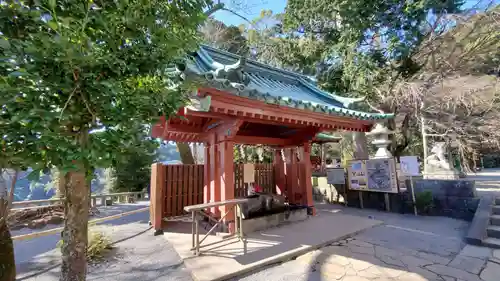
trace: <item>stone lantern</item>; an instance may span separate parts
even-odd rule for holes
[[[388,147],[392,142],[393,141],[389,140],[389,136],[394,133],[394,132],[390,130],[386,127],[383,125],[379,123],[377,123],[374,127],[367,135],[371,135],[375,138],[374,139],[371,143],[377,147],[376,155],[372,158],[392,158],[392,155],[388,149]]]

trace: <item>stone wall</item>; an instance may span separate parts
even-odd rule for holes
[[[476,194],[475,181],[471,180],[451,180],[421,179],[419,180],[414,180],[413,186],[415,190],[416,197],[419,194],[427,191],[432,193],[433,203],[433,207],[430,211],[430,215],[439,215],[471,221],[477,208],[479,201],[479,199]],[[408,183],[409,188],[406,197],[411,199],[411,185]]]
[[[344,192],[345,185],[328,185],[326,175],[318,175],[312,177],[313,195],[314,200],[318,202],[333,203],[344,203]]]
[[[412,179],[416,197],[420,194],[429,191],[432,195],[432,207],[426,209],[418,210],[420,215],[443,216],[471,221],[479,203],[479,199],[476,195],[475,182],[467,180],[458,180]],[[316,201],[332,203],[344,203],[344,185],[332,186],[331,188],[326,182],[326,177],[319,177],[313,180],[313,193]],[[408,179],[405,184],[409,188],[397,194],[389,194],[390,211],[400,213],[413,213],[413,203],[411,193],[410,183]],[[364,208],[382,210],[386,210],[384,197],[384,193],[374,192],[361,192]],[[360,196],[358,191],[347,190],[347,198],[348,206],[353,207],[360,207]]]

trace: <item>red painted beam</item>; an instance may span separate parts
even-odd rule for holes
[[[237,135],[233,138],[234,142],[238,144],[257,145],[261,144],[273,146],[278,146],[282,147],[292,145],[292,143],[290,140],[277,138],[262,137],[248,136],[243,136]]]
[[[266,103],[259,101],[233,95],[214,89],[199,89],[212,96],[212,100],[211,104],[213,112],[242,117],[251,117],[265,120],[282,122],[280,124],[296,124],[311,125],[331,129],[335,128],[346,129],[350,129],[356,131],[367,131],[373,124],[375,120],[360,120],[348,117],[333,116],[323,113],[315,112]]]

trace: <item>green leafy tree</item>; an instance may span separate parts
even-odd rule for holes
[[[150,166],[157,157],[158,142],[149,138],[149,132],[146,130],[138,128],[138,133],[133,136],[130,136],[127,145],[122,146],[119,151],[120,157],[113,165],[113,170],[116,181],[112,190],[118,192],[141,191],[147,188],[150,182]]]
[[[17,179],[18,174],[17,169],[16,171],[1,168],[0,171],[0,280],[13,281],[16,279],[16,267],[14,257],[14,248],[7,220],[14,197],[14,189]]]
[[[412,140],[411,128],[415,126],[412,117],[418,109],[417,105],[400,96],[398,82],[413,76],[421,69],[423,61],[415,60],[414,55],[424,41],[431,34],[439,33],[450,28],[450,15],[459,12],[464,1],[451,0],[447,1],[363,1],[307,1],[289,0],[283,20],[286,32],[296,34],[300,37],[313,39],[320,44],[321,55],[310,61],[317,66],[319,85],[324,89],[353,96],[366,96],[371,106],[358,109],[366,110],[373,109],[381,111],[401,114],[401,125],[397,127],[396,120],[388,121],[389,128],[398,132],[390,146],[394,156],[400,156]]]
[[[235,26],[226,26],[223,22],[209,18],[205,23],[200,29],[203,39],[204,43],[219,49],[223,50],[240,55],[245,56],[249,55],[249,50],[246,38],[242,34],[239,28]]]
[[[87,227],[89,199],[89,185],[93,167],[105,167],[118,160],[120,147],[128,142],[129,138],[137,133],[129,124],[151,124],[157,116],[172,114],[184,102],[183,95],[189,86],[165,76],[163,70],[177,58],[197,48],[197,28],[205,18],[203,11],[209,1],[202,0],[184,1],[152,0],[83,1],[67,0],[28,1],[9,0],[0,2],[0,50],[2,58],[0,65],[0,105],[0,130],[2,134],[2,147],[13,145],[21,147],[23,161],[35,169],[34,175],[48,167],[57,167],[64,176],[65,220],[63,233],[61,280],[85,280],[86,268]]]

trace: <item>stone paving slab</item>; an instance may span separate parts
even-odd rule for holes
[[[194,256],[190,250],[191,244],[191,227],[189,222],[170,223],[164,236],[173,246],[184,261],[185,265],[189,269],[196,280],[201,281],[223,280],[278,262],[285,261],[351,235],[382,223],[376,220],[337,213],[322,213],[305,221],[281,226],[263,231],[248,234],[248,252],[243,254],[243,244],[235,239],[225,241],[220,245],[206,247],[200,256]],[[205,244],[223,240],[215,236],[208,236]],[[355,268],[364,266],[360,262]]]
[[[447,218],[427,217],[417,217],[411,218],[390,214],[386,215],[378,213],[374,217],[383,220],[385,224],[368,229],[348,239],[345,239],[303,255],[295,259],[267,269],[264,269],[231,281],[284,280],[305,281],[331,281],[335,280],[346,281],[357,280],[400,281],[500,281],[500,263],[496,263],[494,255],[500,253],[487,248],[465,245],[461,238],[464,233],[463,222]],[[367,211],[353,210],[362,217]],[[344,213],[351,213],[351,209],[346,209]],[[287,276],[283,280],[281,276]]]

